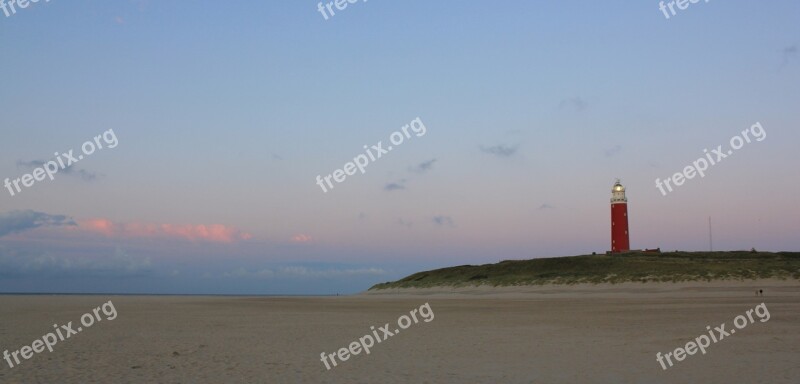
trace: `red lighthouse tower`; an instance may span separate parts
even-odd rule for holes
[[[612,189],[611,206],[611,252],[622,252],[630,250],[628,221],[627,212],[627,199],[625,193],[625,187],[621,184],[618,178]]]

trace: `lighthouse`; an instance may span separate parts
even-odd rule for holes
[[[625,193],[625,188],[621,183],[618,178],[612,189],[611,206],[611,253],[629,251],[630,249],[627,210],[627,199]]]

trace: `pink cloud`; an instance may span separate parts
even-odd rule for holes
[[[251,234],[232,227],[219,224],[203,225],[205,224],[193,225],[189,224],[185,225],[131,222],[127,223],[115,223],[107,219],[97,218],[79,221],[78,226],[80,230],[101,234],[110,237],[137,238],[149,237],[176,238],[194,241],[194,240],[229,243],[241,240],[248,240],[252,238]]]
[[[299,243],[304,243],[308,242],[312,240],[311,236],[303,234],[296,234],[298,235],[294,235],[291,239],[292,242]]]

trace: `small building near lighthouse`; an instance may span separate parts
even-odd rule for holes
[[[612,188],[611,205],[611,253],[622,252],[630,251],[629,232],[627,209],[627,201],[625,189],[618,178]]]

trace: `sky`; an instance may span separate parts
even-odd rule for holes
[[[711,216],[714,250],[798,251],[800,247],[799,161],[800,123],[800,2],[709,1],[661,11],[657,1],[467,2],[358,0],[332,15],[313,1],[242,2],[118,0],[50,0],[0,15],[0,182],[6,183],[0,191],[0,292],[236,294],[349,294],[423,270],[458,265],[606,252],[610,247],[609,196],[618,177],[627,189],[632,249],[709,250],[708,220]],[[722,153],[747,129],[750,140],[697,176],[661,193],[655,181],[669,179],[722,145]],[[360,157],[365,172],[344,165]],[[52,177],[36,169],[50,166]]]

